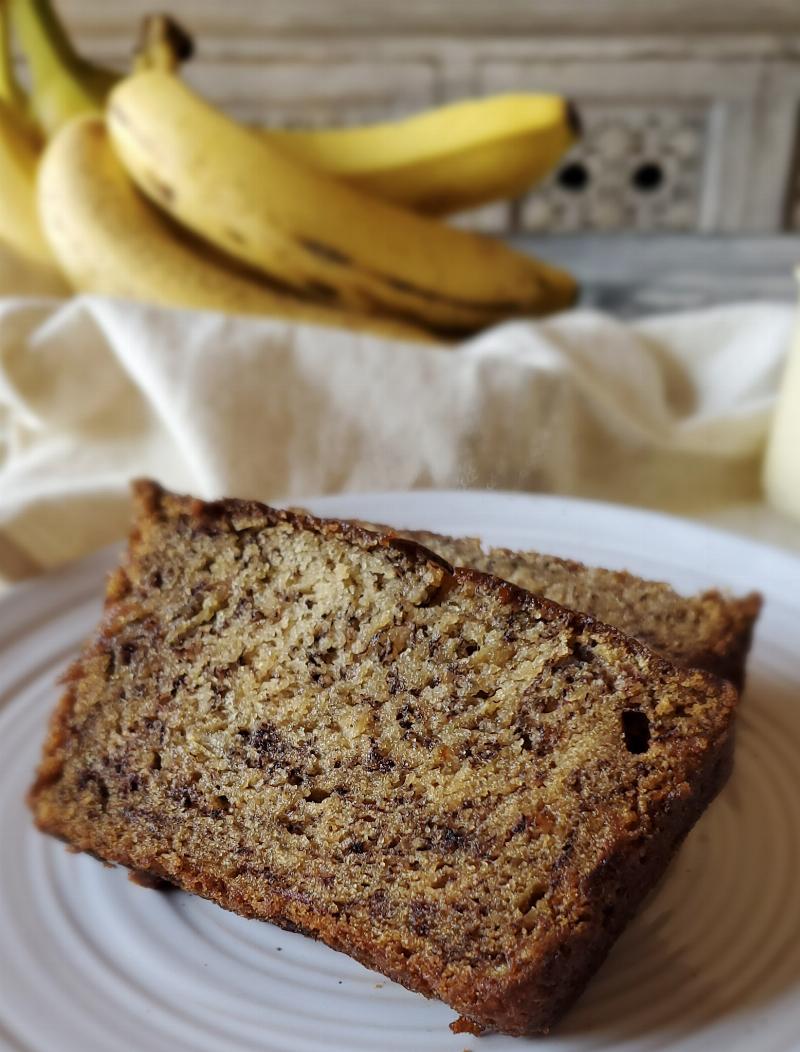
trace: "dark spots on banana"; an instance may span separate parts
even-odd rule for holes
[[[431,304],[438,304],[460,310],[475,312],[476,318],[481,317],[482,323],[488,323],[492,315],[499,318],[518,316],[525,312],[526,305],[514,300],[474,301],[441,293],[431,289],[421,287],[396,276],[368,270],[358,266],[353,259],[336,248],[309,238],[300,238],[297,243],[307,251],[326,262],[346,266],[406,296]],[[538,296],[542,290],[542,283],[539,277],[535,275],[535,291]],[[375,302],[377,308],[384,306],[382,298],[377,296]],[[317,292],[308,285],[308,290]],[[534,291],[532,286],[531,296]]]
[[[339,300],[339,291],[332,286],[324,282],[317,280],[311,280],[306,282],[305,289],[308,294],[331,302]]]
[[[339,250],[326,244],[317,241],[313,239],[303,238],[299,242],[304,249],[309,252],[328,262],[344,265],[351,265],[352,261],[348,256]]]
[[[403,292],[419,294],[420,290],[416,289],[413,285],[404,280],[390,277],[386,280],[389,286]]]
[[[405,280],[393,276],[375,273],[374,277],[396,291],[433,303],[438,303],[464,309],[487,312],[495,312],[499,315],[513,316],[520,313],[520,304],[514,301],[473,301],[440,293],[433,290],[420,287]]]

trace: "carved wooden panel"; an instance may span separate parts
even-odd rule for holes
[[[519,214],[520,229],[531,232],[594,230],[692,230],[699,225],[707,134],[708,110],[706,106],[671,106],[595,105],[590,100],[580,106],[585,134],[544,186],[531,193],[522,203]]]

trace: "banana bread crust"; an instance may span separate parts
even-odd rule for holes
[[[700,668],[731,682],[741,691],[744,685],[746,661],[763,598],[756,592],[737,597],[712,589],[690,596],[680,595],[665,583],[641,578],[627,571],[610,570],[535,551],[516,551],[501,547],[484,547],[477,537],[452,537],[425,530],[403,530],[365,524],[369,528],[414,540],[456,566],[468,566],[507,580],[530,592],[589,615],[635,637],[677,665]]]
[[[457,568],[414,542],[338,521],[320,520],[243,501],[202,502],[166,493],[151,482],[136,485],[138,515],[128,556],[109,581],[102,623],[66,676],[66,690],[54,714],[29,802],[39,828],[67,840],[73,847],[205,897],[244,916],[257,917],[317,938],[419,993],[443,999],[462,1016],[461,1028],[518,1034],[547,1031],[574,1000],[721,784],[730,768],[736,693],[732,686],[701,671],[679,670],[618,631],[476,570]],[[424,578],[424,597],[415,609],[431,608],[434,621],[442,611],[484,603],[502,625],[569,636],[582,664],[600,660],[585,648],[601,653],[609,690],[624,694],[623,713],[644,713],[649,744],[634,741],[620,752],[619,794],[603,780],[609,761],[599,752],[598,783],[570,788],[578,807],[574,827],[561,836],[561,815],[549,813],[540,829],[526,813],[498,840],[500,856],[514,836],[550,843],[545,883],[532,907],[501,931],[500,951],[480,960],[447,942],[430,917],[442,904],[438,890],[431,890],[427,901],[413,900],[400,921],[392,912],[391,891],[341,910],[326,898],[327,846],[321,841],[320,882],[314,895],[263,854],[257,866],[246,853],[236,866],[228,865],[228,852],[213,845],[215,828],[227,835],[236,819],[225,796],[203,796],[191,812],[160,810],[151,803],[190,791],[160,768],[154,772],[103,758],[101,774],[84,760],[99,743],[93,727],[101,706],[113,704],[108,688],[128,647],[141,648],[128,658],[132,668],[163,644],[163,626],[153,622],[152,575],[160,557],[158,546],[175,522],[213,551],[214,538],[239,534],[258,537],[278,526],[323,550],[329,542],[361,562],[392,552],[387,568],[403,582]],[[465,834],[446,828],[441,839],[422,851],[461,852]],[[370,779],[378,781],[395,761],[378,750]],[[421,855],[407,855],[399,862],[410,882]],[[393,848],[377,846],[372,865],[391,863]],[[544,741],[542,757],[561,756],[558,743]],[[569,777],[591,781],[592,768],[578,766]],[[441,931],[460,933],[448,912]],[[148,788],[150,780],[167,786],[166,798]],[[137,679],[123,673],[125,689],[136,691]],[[601,810],[601,821],[592,825],[592,808]],[[530,765],[541,762],[531,742]],[[480,858],[476,874],[491,872]],[[370,849],[362,845],[347,865]]]

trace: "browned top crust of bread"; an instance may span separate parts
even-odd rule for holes
[[[677,668],[614,629],[475,570],[457,569],[411,541],[244,501],[203,503],[144,482],[135,486],[137,513],[127,556],[109,581],[102,623],[66,677],[66,691],[53,717],[30,801],[39,827],[98,857],[171,882],[240,913],[304,931],[425,995],[442,998],[463,1016],[461,1025],[517,1034],[548,1029],[574,999],[721,783],[730,763],[735,688],[701,671]]]
[[[757,592],[736,598],[712,589],[686,598],[665,583],[641,578],[628,572],[604,569],[534,551],[517,551],[495,547],[484,548],[480,540],[472,537],[451,537],[424,530],[402,530],[365,523],[366,528],[393,533],[418,542],[456,566],[466,566],[500,577],[526,590],[607,623],[640,640],[675,664],[703,669],[729,680],[741,690],[754,626],[763,601]]]

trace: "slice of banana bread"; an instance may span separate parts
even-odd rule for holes
[[[479,539],[470,537],[454,538],[427,531],[400,530],[364,522],[366,528],[393,533],[417,541],[456,566],[465,566],[500,577],[529,591],[607,623],[639,639],[677,665],[704,669],[729,680],[741,689],[754,626],[763,601],[757,592],[736,598],[712,589],[686,598],[664,583],[641,578],[627,572],[604,569],[534,551],[514,551],[504,548],[485,548]]]
[[[462,1015],[458,1028],[495,1029],[513,1034],[547,1030],[572,1002],[723,780],[730,761],[736,690],[704,672],[675,668],[633,638],[488,575],[453,567],[413,542],[238,500],[205,504],[141,482],[128,554],[109,582],[102,623],[67,676],[67,688],[53,718],[30,801],[39,827],[98,857],[159,877],[235,911],[306,932],[425,995],[440,997]]]

